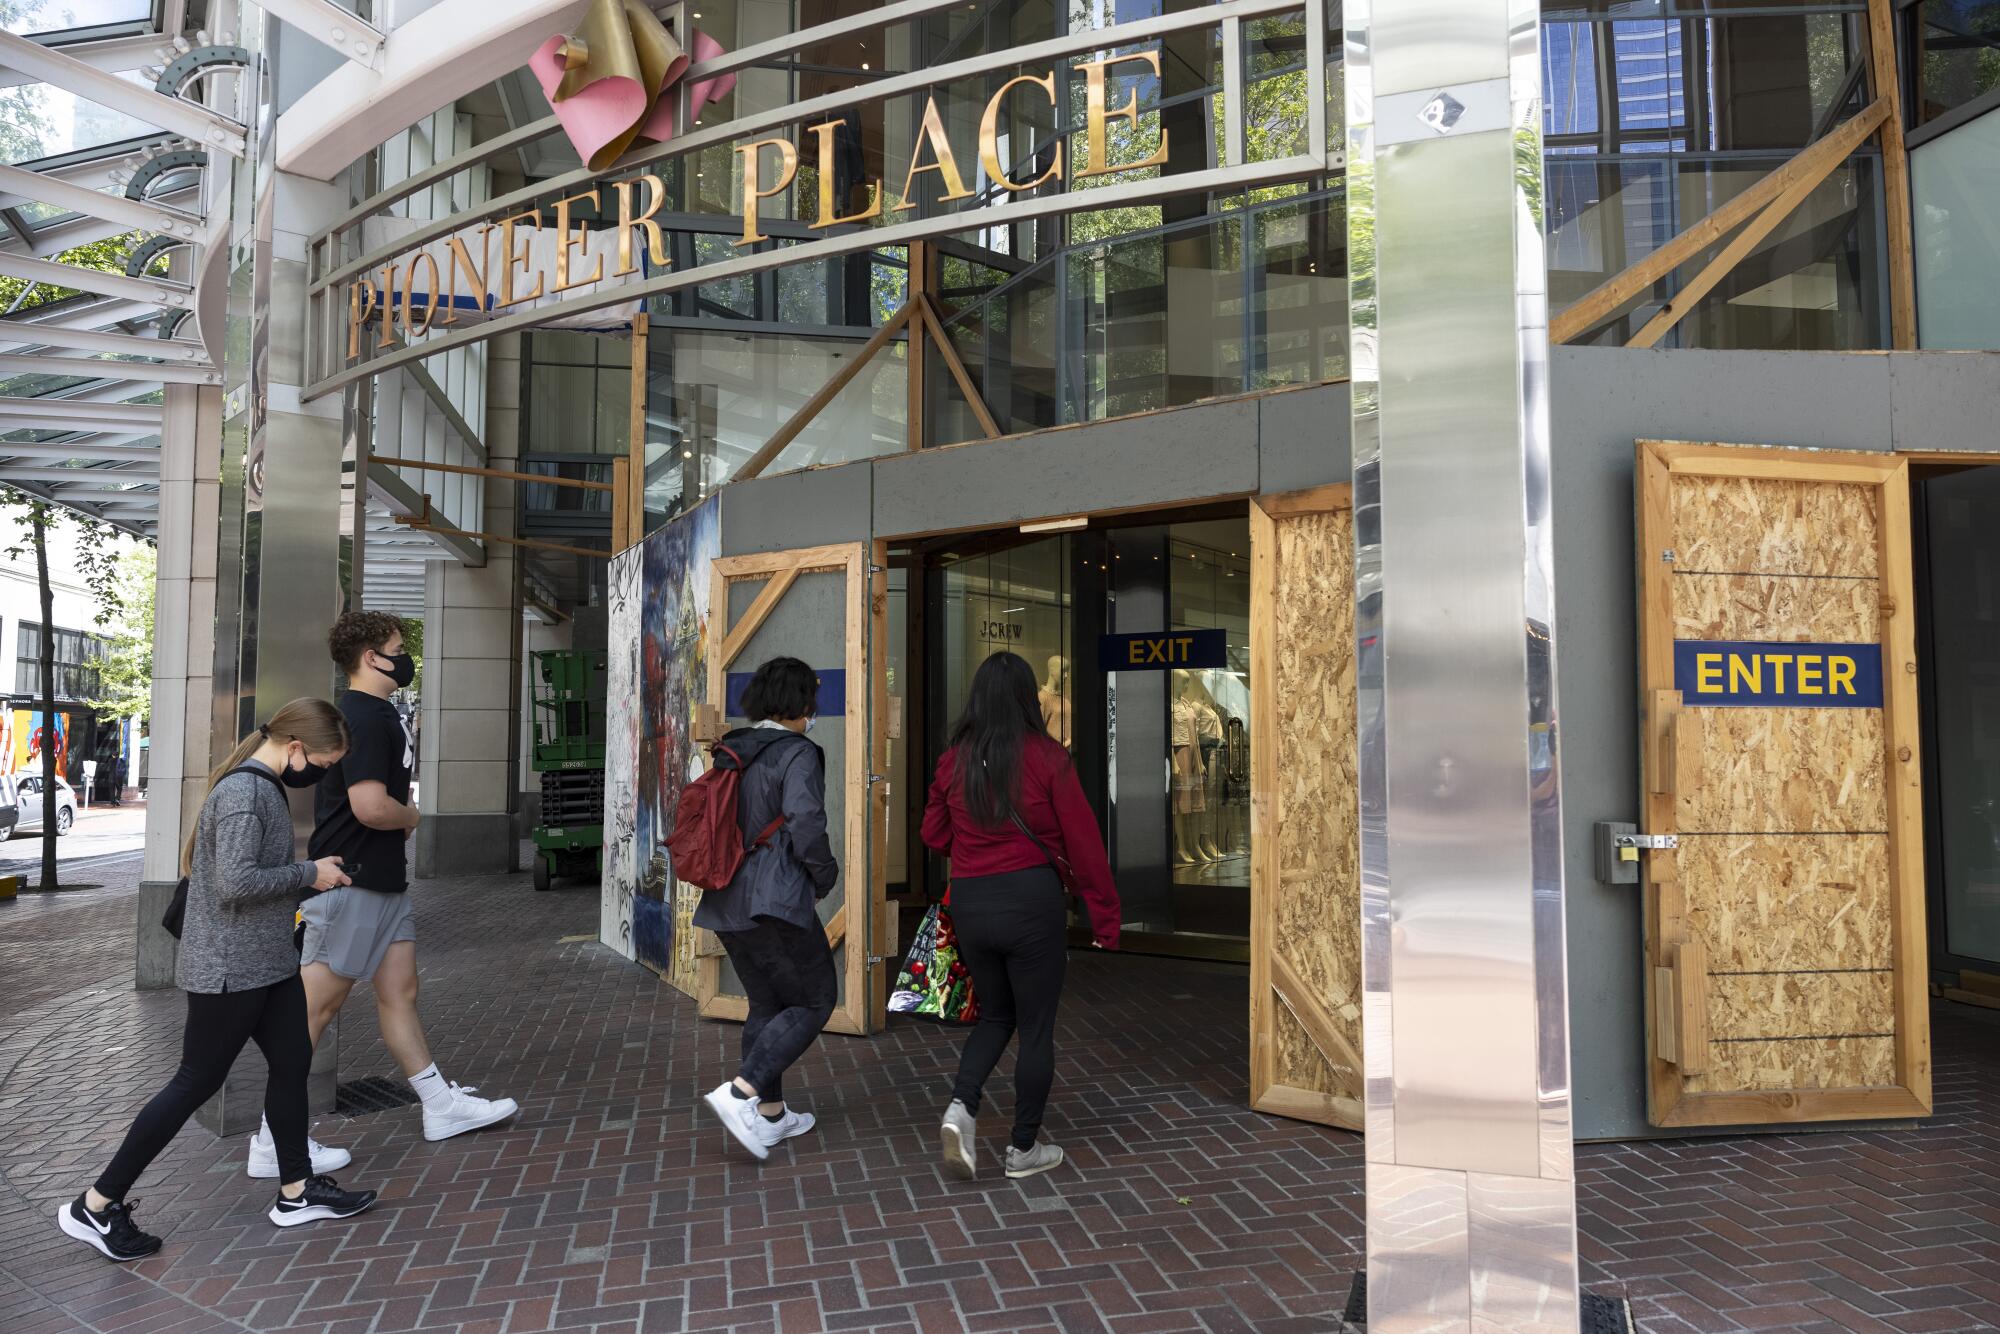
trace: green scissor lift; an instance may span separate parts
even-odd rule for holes
[[[553,650],[533,652],[535,727],[532,767],[541,775],[542,821],[532,832],[538,850],[533,871],[535,889],[547,890],[556,875],[598,874],[601,869],[605,791],[606,688],[606,652]]]

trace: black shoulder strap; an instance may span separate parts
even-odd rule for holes
[[[281,797],[289,801],[288,790],[279,778],[268,770],[262,767],[245,764],[231,770],[224,774],[224,778],[238,774],[249,774],[263,779],[277,789]]]

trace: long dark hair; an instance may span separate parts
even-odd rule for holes
[[[985,827],[997,827],[1008,822],[1019,798],[1020,755],[1028,736],[1043,733],[1046,726],[1033,669],[1021,656],[1003,651],[987,658],[974,675],[963,714],[955,725],[948,741],[957,751],[957,776],[968,812]]]

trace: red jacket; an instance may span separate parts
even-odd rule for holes
[[[1068,861],[1098,944],[1109,949],[1118,948],[1122,913],[1101,833],[1066,750],[1051,738],[1032,734],[1026,740],[1022,757],[1018,811],[1023,821],[1048,848]],[[951,858],[954,877],[987,876],[1048,865],[1043,853],[1010,820],[998,827],[982,826],[970,816],[955,776],[957,752],[954,748],[941,758],[930,792],[921,832],[927,846]]]

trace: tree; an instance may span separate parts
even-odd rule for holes
[[[147,718],[151,703],[156,553],[150,545],[140,545],[119,556],[115,587],[118,607],[110,616],[117,622],[100,669],[101,698],[90,702],[101,719]]]
[[[144,239],[141,233],[133,232],[83,244],[54,255],[54,261],[76,267],[124,275],[128,256]],[[0,276],[0,312],[16,309],[26,310],[79,295],[79,290]],[[163,276],[167,270],[169,255],[161,254],[155,258],[147,271]],[[4,108],[4,99],[0,99],[0,108]]]
[[[122,611],[115,580],[119,562],[105,524],[60,508],[46,499],[11,487],[0,486],[0,505],[15,509],[21,528],[7,554],[18,557],[32,547],[35,556],[41,624],[39,672],[44,739],[40,749],[44,808],[40,890],[58,890],[57,836],[57,730],[53,593],[48,571],[47,540],[48,531],[66,516],[79,532],[76,548],[77,570],[94,591],[100,608],[97,619],[101,625]]]

